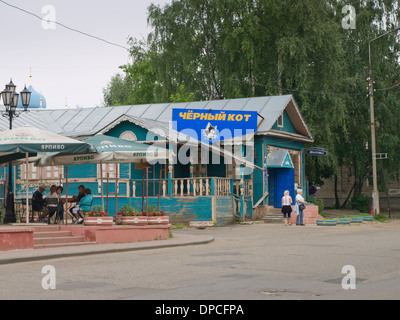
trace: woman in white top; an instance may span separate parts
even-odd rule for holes
[[[302,195],[302,190],[300,189],[298,190],[297,191],[296,202],[295,206],[295,210],[294,210],[297,214],[296,225],[299,225],[304,226],[303,221],[303,210],[300,210],[299,205],[303,203],[303,204],[307,204],[304,199]]]
[[[47,206],[49,217],[48,222],[50,225],[50,219],[57,211],[58,205],[58,201],[55,201],[52,203],[47,204]],[[58,196],[56,192],[56,187],[55,185],[51,185],[49,194],[46,195],[46,199],[58,199]]]
[[[292,209],[291,205],[292,203],[293,202],[288,190],[287,189],[284,193],[284,195],[282,198],[282,211],[284,219],[285,226],[290,225],[291,225],[290,221]]]

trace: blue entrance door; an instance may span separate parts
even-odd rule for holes
[[[284,191],[287,190],[290,192],[290,196],[291,196],[293,200],[295,195],[294,192],[294,169],[277,169],[276,171],[275,184],[275,207],[277,208],[281,208],[282,206],[281,200],[284,194]]]

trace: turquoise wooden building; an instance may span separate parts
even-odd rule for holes
[[[307,184],[304,166],[304,144],[313,142],[313,138],[292,95],[278,96],[197,102],[72,109],[36,109],[15,119],[13,123],[14,127],[29,125],[79,139],[84,139],[97,134],[103,134],[148,144],[155,144],[172,150],[174,155],[167,161],[151,165],[148,174],[148,200],[150,205],[157,205],[168,214],[173,222],[206,221],[213,221],[220,225],[233,222],[235,215],[250,220],[267,206],[280,207],[280,200],[285,190],[289,190],[293,197],[298,188],[305,189]],[[102,192],[109,195],[107,200],[109,214],[113,215],[126,203],[141,210],[145,196],[144,171],[133,164],[103,165],[102,171],[98,164],[39,168],[32,166],[29,175],[29,189],[33,194],[39,183],[65,185],[68,174],[68,195],[76,194],[78,186],[82,184],[91,189],[95,199],[95,204],[101,204],[101,193],[100,172],[103,172],[104,183]],[[200,148],[198,142],[185,135],[174,132],[171,126],[173,108],[187,109],[236,110],[257,111],[259,116],[256,134],[241,145],[223,143],[205,151]],[[14,172],[15,198],[23,198],[25,193],[25,176],[24,167],[17,166]],[[4,118],[0,123],[0,130],[7,130],[7,123]],[[0,170],[0,177],[5,179],[7,172],[7,168]],[[204,157],[213,159],[212,163],[201,161]]]

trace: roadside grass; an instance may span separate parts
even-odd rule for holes
[[[172,228],[178,229],[189,228],[189,225],[182,223],[178,223],[171,225],[171,229]]]
[[[359,213],[361,214],[344,215],[340,215],[336,218],[340,219],[357,218],[359,218],[365,216],[370,216],[370,214],[368,213]],[[389,221],[391,221],[390,220],[387,214],[382,213],[378,215],[377,214],[374,218],[374,221],[385,223]],[[330,219],[334,219],[332,218],[327,218]],[[393,214],[392,217],[393,219]],[[395,215],[398,216],[400,215]]]

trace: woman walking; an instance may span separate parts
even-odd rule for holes
[[[291,206],[292,202],[293,202],[288,190],[287,190],[284,192],[284,196],[282,198],[282,210],[285,226],[291,225],[290,221],[291,217],[292,208]]]

